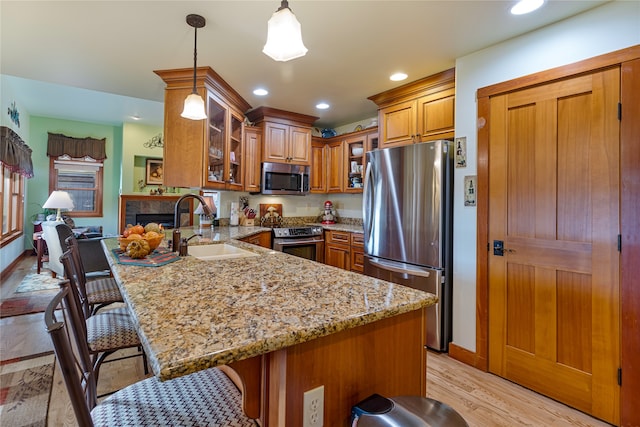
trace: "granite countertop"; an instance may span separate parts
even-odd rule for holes
[[[159,267],[132,266],[117,263],[112,250],[119,245],[116,238],[102,240],[114,275],[128,304],[155,375],[164,380],[273,351],[378,320],[433,305],[437,300],[434,295],[235,240],[265,230],[258,227],[216,227],[213,234],[189,241],[225,243],[260,254],[256,257],[223,260],[205,261],[189,256]],[[190,231],[182,228],[183,238]]]
[[[323,227],[326,230],[330,230],[343,231],[355,233],[364,233],[363,226],[361,225],[347,224],[341,223],[331,224],[313,223],[309,224],[310,225]]]

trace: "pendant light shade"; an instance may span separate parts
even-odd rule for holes
[[[301,26],[293,13],[288,6],[288,0],[282,0],[281,6],[272,16],[268,22],[268,30],[267,41],[262,52],[277,61],[288,61],[305,55],[308,50],[303,44],[301,32]]]
[[[185,99],[183,112],[181,114],[182,117],[193,120],[201,120],[207,118],[204,101],[197,91],[196,86],[197,60],[197,29],[205,26],[206,21],[202,16],[194,14],[190,14],[185,18],[188,25],[194,28],[194,59],[193,82],[193,86],[192,93]]]
[[[184,108],[181,114],[182,117],[193,120],[201,120],[207,118],[204,102],[202,98],[199,94],[194,92],[187,96],[184,102]]]

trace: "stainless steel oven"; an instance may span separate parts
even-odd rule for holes
[[[322,227],[314,226],[273,228],[273,250],[280,251],[292,255],[320,262],[324,262],[324,240]]]

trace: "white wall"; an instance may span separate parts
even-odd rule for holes
[[[454,262],[453,343],[475,352],[476,274],[475,264],[476,254],[476,208],[463,206],[463,180],[465,175],[476,175],[477,149],[476,121],[477,117],[476,91],[480,88],[526,75],[565,65],[624,48],[640,44],[640,1],[615,1],[559,23],[457,59],[456,64],[456,137],[467,137],[467,168],[456,169],[455,178],[454,232]]]

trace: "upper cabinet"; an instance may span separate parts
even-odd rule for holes
[[[327,190],[328,193],[340,193],[344,192],[344,140],[333,138],[327,143],[327,174],[326,172]]]
[[[302,165],[311,165],[311,128],[317,117],[275,109],[268,107],[259,107],[246,113],[249,120],[262,129],[263,135],[262,161],[266,162],[287,163]]]
[[[245,170],[245,182],[244,180],[245,191],[250,192],[260,192],[261,188],[260,184],[261,176],[261,162],[262,140],[262,134],[260,129],[256,127],[246,126],[244,132],[244,152],[246,161],[244,162]]]
[[[322,138],[316,137],[312,137],[311,156],[310,179],[310,193],[327,193],[327,188],[326,176],[327,170],[327,147]]]
[[[207,118],[203,120],[192,120],[181,117],[185,98],[192,92],[193,82],[193,68],[154,71],[165,81],[164,156],[164,185],[179,187],[196,187],[206,189],[233,190],[245,190],[244,182],[246,175],[245,165],[248,165],[244,142],[244,112],[252,107],[210,67],[198,67],[196,77],[196,90],[205,101]]]
[[[404,145],[430,140],[454,138],[455,82],[455,68],[445,71],[367,98],[378,104],[379,110],[378,118],[379,124],[380,148]]]
[[[366,169],[366,152],[378,149],[378,132],[376,127],[330,138],[313,138],[312,149],[311,183],[311,192],[320,193],[359,193],[363,192],[364,176]]]

